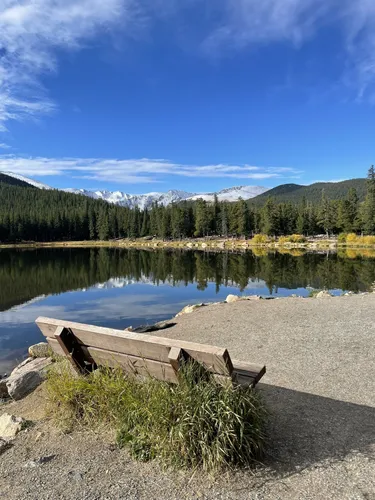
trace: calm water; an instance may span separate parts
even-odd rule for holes
[[[0,373],[9,371],[25,354],[28,346],[44,339],[33,322],[40,315],[118,328],[151,323],[171,317],[187,304],[192,303],[222,300],[230,293],[256,294],[266,296],[308,295],[311,288],[327,288],[339,294],[342,290],[367,291],[375,280],[375,257],[360,258],[355,255],[319,254],[308,253],[296,256],[278,253],[249,252],[245,254],[168,251],[144,251],[117,249],[94,248],[83,249],[0,250]]]

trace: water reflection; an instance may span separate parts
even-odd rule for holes
[[[308,287],[360,291],[368,290],[375,280],[375,259],[343,254],[318,254],[304,253],[297,256],[286,253],[249,252],[244,254],[167,251],[143,251],[120,249],[91,248],[80,249],[0,250],[0,331],[0,372],[9,370],[26,351],[28,346],[43,339],[34,324],[36,316],[41,315],[120,328],[153,322],[170,317],[188,303],[203,301],[223,300],[228,293],[240,293],[266,295],[309,294]]]

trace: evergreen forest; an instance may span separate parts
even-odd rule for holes
[[[281,202],[271,196],[265,197],[262,204],[253,200],[240,200],[236,202],[219,202],[216,197],[212,204],[201,199],[194,202],[186,201],[164,207],[155,204],[150,208],[142,211],[138,208],[131,209],[86,197],[57,190],[43,190],[18,184],[6,182],[6,175],[0,176],[0,242],[7,243],[26,241],[42,242],[92,240],[103,240],[124,238],[155,237],[163,239],[177,239],[197,237],[250,237],[255,234],[261,233],[271,236],[291,235],[296,233],[308,236],[323,234],[353,233],[370,235],[375,234],[375,170],[373,166],[368,171],[364,196],[359,197],[356,187],[349,187],[345,196],[338,199],[331,199],[323,188],[317,201],[308,200],[303,197],[298,202],[286,201]]]

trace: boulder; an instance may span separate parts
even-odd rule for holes
[[[9,396],[16,400],[21,399],[34,390],[42,383],[45,377],[45,370],[53,361],[49,358],[29,358],[14,369],[6,381]]]
[[[33,358],[40,358],[49,357],[51,354],[51,348],[50,348],[48,343],[46,342],[40,342],[40,343],[30,346],[28,350],[29,356]]]
[[[16,434],[22,430],[25,424],[25,420],[23,418],[5,413],[0,416],[0,438],[5,439],[14,437]]]
[[[241,297],[236,295],[230,294],[229,294],[226,299],[226,302],[229,303],[235,302],[241,300]]]
[[[323,290],[321,291],[316,294],[316,298],[320,299],[321,298],[328,298],[333,296],[326,290]]]
[[[183,308],[180,312],[176,314],[176,317],[180,316],[184,314],[188,314],[191,313],[197,309],[204,306],[204,304],[203,303],[199,303],[201,304],[188,305]]]
[[[9,397],[7,385],[6,384],[7,380],[5,377],[4,379],[0,379],[0,399],[4,399],[8,397]]]

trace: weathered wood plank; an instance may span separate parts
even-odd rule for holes
[[[266,367],[263,365],[257,365],[245,362],[234,360],[232,360],[234,373],[254,378],[257,383],[266,372]]]
[[[117,353],[92,347],[85,348],[97,365],[106,366],[113,368],[119,367],[128,373],[137,376],[150,376],[162,380],[175,383],[178,383],[176,374],[171,364],[124,354]]]
[[[63,326],[70,329],[80,344],[130,355],[154,360],[169,363],[169,353],[171,348],[175,347],[183,349],[190,357],[201,363],[210,371],[224,375],[231,375],[233,368],[231,360],[227,349],[214,346],[183,341],[142,334],[83,324],[50,318],[39,317],[36,322],[42,332],[47,338],[54,337],[54,332],[57,326]]]
[[[169,361],[174,371],[177,372],[179,371],[181,364],[184,358],[183,352],[181,348],[173,347],[170,350],[168,357],[169,357]]]
[[[56,339],[49,337],[46,340],[53,351],[57,354],[61,356],[65,356],[65,353],[60,346],[60,345]]]
[[[79,373],[85,373],[93,368],[93,361],[87,354],[83,352],[81,345],[77,342],[75,337],[73,333],[68,329],[63,326],[57,326],[55,332],[54,336],[59,345],[61,349],[69,360],[75,370]]]

